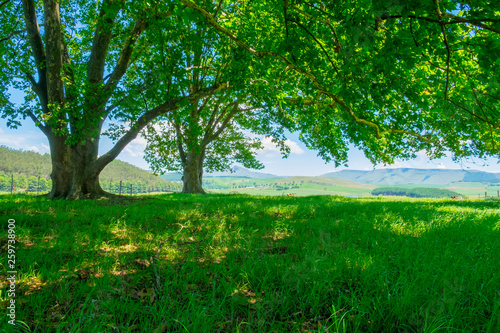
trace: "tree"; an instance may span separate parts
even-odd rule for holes
[[[52,164],[52,189],[49,195],[53,198],[78,198],[105,195],[99,183],[99,174],[151,120],[178,107],[193,97],[200,98],[223,87],[215,86],[200,90],[194,95],[175,96],[161,104],[151,105],[147,109],[139,107],[126,114],[121,111],[123,104],[130,103],[149,88],[148,84],[138,87],[123,80],[134,76],[134,64],[138,66],[144,60],[143,53],[154,41],[154,33],[147,33],[157,30],[170,31],[172,35],[179,36],[180,32],[169,30],[169,23],[175,10],[175,4],[162,2],[112,0],[94,1],[68,1],[47,0],[38,5],[34,0],[23,0],[21,16],[15,1],[1,1],[0,34],[1,62],[0,111],[11,127],[19,126],[19,118],[30,117],[49,140]],[[118,126],[125,127],[113,148],[99,156],[98,146],[105,122],[113,120],[124,121]],[[10,99],[9,88],[14,88],[26,92],[24,103],[16,106]]]
[[[284,144],[283,128],[276,126],[277,117],[266,93],[267,83],[263,79],[268,69],[250,56],[230,45],[230,41],[220,39],[215,32],[203,25],[199,25],[194,19],[187,23],[180,21],[177,30],[185,30],[182,41],[173,40],[166,35],[158,37],[163,43],[150,50],[151,54],[149,59],[154,59],[150,66],[155,67],[155,76],[149,79],[158,81],[156,86],[160,88],[151,98],[157,99],[159,103],[170,98],[172,86],[171,72],[186,71],[187,75],[183,76],[182,93],[196,92],[206,86],[219,85],[227,81],[227,87],[222,92],[201,98],[192,98],[188,104],[166,115],[151,123],[144,135],[148,140],[145,157],[156,174],[166,170],[183,172],[183,193],[205,193],[202,186],[203,172],[204,167],[208,172],[229,170],[234,162],[242,163],[245,167],[260,169],[264,166],[255,159],[256,150],[262,147],[260,140],[250,137],[249,132],[273,137],[286,156],[288,149]],[[168,48],[169,54],[160,51]]]
[[[442,156],[447,149],[453,151],[455,159],[464,156],[499,156],[500,132],[499,92],[500,52],[500,4],[489,1],[458,1],[454,0],[432,1],[376,1],[364,0],[348,2],[317,1],[305,2],[292,0],[248,2],[220,2],[222,15],[214,17],[212,7],[187,0],[180,0],[184,5],[200,15],[223,36],[231,40],[242,49],[260,59],[276,59],[282,63],[283,80],[275,81],[275,92],[290,129],[301,131],[302,139],[308,146],[319,151],[319,155],[338,164],[347,162],[348,143],[352,142],[374,162],[392,163],[395,157],[410,158],[424,148],[432,158]]]

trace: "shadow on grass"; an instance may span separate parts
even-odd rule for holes
[[[395,331],[422,332],[445,327],[457,331],[495,331],[498,327],[499,278],[496,274],[500,250],[498,235],[500,215],[498,202],[355,199],[339,197],[261,197],[218,195],[204,196],[177,194],[136,201],[49,201],[42,198],[19,198],[15,201],[0,197],[4,218],[15,218],[19,244],[16,254],[18,275],[16,316],[34,332],[70,331],[151,332],[212,331],[216,332],[249,331],[332,331],[387,332]],[[3,249],[6,238],[0,238]]]

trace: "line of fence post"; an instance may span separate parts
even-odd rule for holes
[[[120,181],[119,190],[119,195],[123,194],[122,193],[122,181]]]
[[[497,190],[497,198],[499,198],[500,200],[500,190]],[[484,196],[486,200],[487,197],[487,191],[485,191],[485,195]],[[478,197],[481,198],[481,194],[478,194]],[[492,199],[494,196],[495,195],[492,195]]]

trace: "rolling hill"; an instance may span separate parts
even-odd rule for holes
[[[443,169],[422,169],[401,168],[397,169],[381,169],[369,171],[355,170],[345,170],[324,174],[323,177],[337,178],[372,184],[401,184],[424,185],[445,185],[458,182],[474,182],[494,184],[500,183],[500,173],[491,173],[473,170],[471,171]]]
[[[209,173],[204,173],[204,179],[210,178],[221,177],[241,178],[256,179],[281,178],[285,178],[284,177],[271,174],[252,171],[248,169],[241,167],[237,166],[233,166],[232,171],[219,172]],[[182,174],[176,172],[172,173],[168,173],[160,176],[162,178],[166,180],[173,181],[181,181]]]
[[[27,178],[32,177],[41,177],[47,180],[50,180],[51,164],[50,154],[46,154],[42,155],[38,153],[30,151],[15,150],[4,146],[0,146],[0,174],[7,176],[13,175],[16,177],[22,175]],[[118,160],[114,160],[103,170],[100,176],[101,183],[132,182],[139,182],[146,186],[165,187],[180,190],[180,185],[165,180],[149,172],[125,162]]]

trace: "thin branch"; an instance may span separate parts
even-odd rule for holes
[[[450,47],[448,42],[444,24],[442,20],[442,14],[438,3],[437,0],[433,0],[436,6],[435,10],[438,17],[443,37],[443,41],[445,45],[447,52],[446,73],[446,83],[444,95],[446,101],[448,98],[449,81],[450,69],[450,62],[451,52]]]
[[[242,111],[243,110],[239,109],[238,104],[234,105],[233,109],[227,116],[221,124],[217,131],[203,141],[202,146],[205,147],[211,142],[219,137],[222,132],[228,127],[229,123],[234,117],[236,114]]]
[[[209,119],[206,127],[209,129],[205,134],[204,140],[206,138],[209,132],[211,132],[212,128],[213,125],[215,120],[215,116],[219,110],[222,100],[219,98],[216,103],[213,109]]]
[[[10,2],[10,0],[6,0],[1,3],[0,4],[0,8],[1,8],[5,5]]]
[[[28,29],[23,29],[21,30],[17,30],[10,33],[7,37],[0,39],[0,43],[1,42],[8,40],[14,36],[15,35],[23,33],[28,31]],[[43,23],[38,26],[44,26],[44,23]]]
[[[419,47],[419,45],[415,37],[415,35],[413,29],[413,18],[411,18],[410,21],[410,31],[414,42],[417,48]]]
[[[40,97],[40,95],[41,93],[39,84],[38,84],[32,74],[28,72],[25,72],[25,74],[31,85],[34,92]]]
[[[139,19],[135,24],[131,31],[127,37],[124,43],[121,51],[116,65],[108,81],[107,81],[103,90],[106,93],[114,89],[122,77],[124,75],[129,63],[135,44],[139,37],[142,33],[147,27],[147,22],[143,19]]]
[[[42,39],[40,32],[35,9],[35,5],[33,0],[23,0],[23,8],[24,18],[27,29],[28,34],[28,38],[35,61],[35,63],[38,73],[40,89],[44,91],[45,99],[47,102],[46,89],[46,56]]]
[[[325,49],[321,42],[303,25],[299,22],[294,20],[290,20],[290,21],[295,23],[296,24],[309,34],[313,39],[320,47],[328,59],[330,63],[333,67],[337,74],[339,74],[339,72],[337,68],[330,57],[328,53]]]
[[[461,109],[465,111],[471,115],[475,118],[476,118],[482,121],[482,122],[492,124],[488,121],[490,120],[485,119],[478,115],[474,112],[468,109],[454,101],[450,99],[447,100],[450,102]],[[493,123],[492,125],[494,125]]]
[[[215,13],[214,14],[214,18],[216,18],[221,8],[221,7],[223,0],[220,0],[217,8]]]
[[[410,15],[405,16],[407,17],[425,21],[447,25],[455,24],[460,23],[468,23],[481,28],[500,34],[500,29],[489,26],[480,22],[500,22],[500,19],[493,19],[487,18],[479,19],[465,18],[461,18],[447,13],[442,15],[442,17],[449,18],[453,18],[453,21],[443,21],[437,20],[429,17]],[[396,18],[403,18],[403,15],[393,15],[391,16],[386,16],[380,19],[384,20]]]
[[[32,111],[27,111],[26,114],[32,119],[35,124],[45,135],[49,135],[50,133],[50,128],[42,123],[36,116]]]
[[[447,17],[449,17],[454,19],[454,21],[445,22],[445,24],[466,23],[468,23],[481,28],[500,34],[500,29],[489,26],[482,23],[480,22],[491,22],[496,23],[500,22],[500,19],[478,19],[462,18],[449,14],[445,14],[442,16]]]
[[[118,156],[120,152],[124,149],[126,145],[136,138],[140,131],[146,127],[151,121],[160,116],[180,108],[185,102],[198,99],[215,94],[225,90],[229,89],[229,83],[222,84],[199,90],[196,94],[173,100],[171,100],[152,109],[140,116],[135,123],[131,125],[130,129],[124,134],[108,152],[98,158],[93,164],[92,171],[97,174],[108,164]]]

